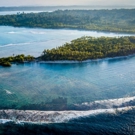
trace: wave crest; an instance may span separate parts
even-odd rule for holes
[[[135,109],[135,106],[133,105],[135,100],[135,97],[126,97],[128,98],[124,98],[105,100],[97,101],[90,103],[83,103],[79,105],[76,104],[77,107],[81,107],[85,109],[87,106],[87,110],[89,107],[89,110],[85,111],[86,110],[80,111],[72,111],[74,110],[68,111],[42,111],[18,110],[0,110],[0,123],[4,123],[9,121],[14,121],[18,123],[23,122],[27,122],[46,123],[58,123],[67,122],[72,119],[76,119],[82,117],[87,117],[91,115],[96,115],[104,113],[111,113],[116,114],[119,112],[124,112],[130,110]]]
[[[87,110],[100,109],[104,109],[117,108],[121,107],[134,106],[135,104],[135,96],[133,97],[127,97],[123,98],[115,99],[102,100],[91,102],[90,103],[86,102],[81,104],[77,104],[73,105],[75,106],[75,109],[80,110]]]

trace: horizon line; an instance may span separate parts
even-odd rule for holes
[[[134,7],[135,5],[129,5],[125,4],[124,6],[124,4],[122,5],[116,4],[118,5],[114,5],[108,4],[110,5],[20,5],[16,6],[18,5],[14,6],[4,6],[0,5],[0,7],[7,7],[5,8],[10,7],[69,7],[78,6],[76,7],[85,6],[85,7],[96,6],[104,7],[111,6],[120,6],[124,7],[127,6],[125,7],[129,6]]]

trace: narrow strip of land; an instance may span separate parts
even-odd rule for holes
[[[102,10],[59,10],[52,12],[32,13],[24,14],[26,13],[19,13],[16,15],[1,15],[0,18],[0,25],[10,26],[21,27],[31,27],[50,28],[68,28],[75,29],[94,30],[103,31],[122,32],[126,32],[135,33],[135,9],[122,9],[104,10],[106,9]]]

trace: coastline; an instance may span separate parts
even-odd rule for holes
[[[85,60],[81,61],[73,60],[62,60],[48,61],[38,60],[38,56],[37,58],[34,58],[34,60],[21,62],[11,62],[11,64],[16,64],[16,65],[28,63],[32,63],[47,64],[76,64],[83,63],[96,62],[107,61],[111,60],[124,59],[135,57],[135,54],[131,54],[129,55],[123,56],[109,57],[104,58],[90,59]],[[0,65],[2,67],[10,67],[13,65],[9,66],[6,66]]]
[[[135,54],[130,54],[132,55],[123,56],[109,57],[97,59],[90,59],[82,61],[78,61],[68,60],[63,60],[49,61],[32,61],[35,62],[39,63],[43,64],[41,63],[50,64],[56,64],[54,63],[58,64],[62,64],[66,63],[64,64],[68,63],[66,64],[79,63],[87,63],[92,62],[96,61],[94,62],[102,61],[106,61],[116,59],[123,59],[128,58],[135,57]],[[25,63],[28,63],[26,60]]]
[[[48,29],[53,30],[71,30],[86,31],[101,32],[107,33],[111,33],[126,34],[133,34],[134,36],[135,32],[135,31],[121,31],[107,30],[92,29],[81,28],[77,28],[67,27],[53,27],[55,28],[51,27],[39,27],[25,26],[21,26],[7,25],[0,25],[0,28],[2,26],[7,27],[22,28],[37,29],[46,29],[50,30]]]

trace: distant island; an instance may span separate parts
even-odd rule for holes
[[[20,12],[25,11],[23,12],[28,11],[48,11],[63,10],[68,10],[66,9],[71,10],[83,10],[98,9],[122,9],[120,8],[126,9],[124,8],[130,9],[134,8],[134,5],[130,4],[132,5],[97,5],[99,6],[95,5],[71,5],[67,6],[69,5],[65,6],[67,5],[63,6],[65,5],[61,6],[14,6],[10,7],[12,6],[8,7],[9,6],[0,7],[0,12],[7,11],[22,11]]]
[[[33,27],[44,28],[54,28],[52,29],[64,28],[90,30],[104,31],[117,32],[126,32],[135,33],[135,9],[114,9],[110,10],[106,9],[98,10],[88,10],[84,9],[86,10],[59,10],[52,12],[31,13],[19,13],[19,12],[15,15],[0,15],[0,25],[5,26],[24,27],[30,27],[35,28]]]
[[[37,58],[32,57],[34,56],[29,56],[31,55],[26,56],[23,54],[15,56],[12,56],[4,58],[0,58],[0,65],[3,66],[11,66],[11,63],[25,63],[23,62],[28,61],[30,62],[35,60],[38,61],[50,61],[67,60],[72,61],[70,60],[76,61],[80,61],[96,59],[101,58],[111,57],[124,56],[130,55],[135,53],[135,38],[134,36],[124,37],[101,37],[97,38],[86,36],[79,38],[71,41],[70,43],[66,43],[62,46],[48,50],[48,49],[43,51],[42,55]]]

